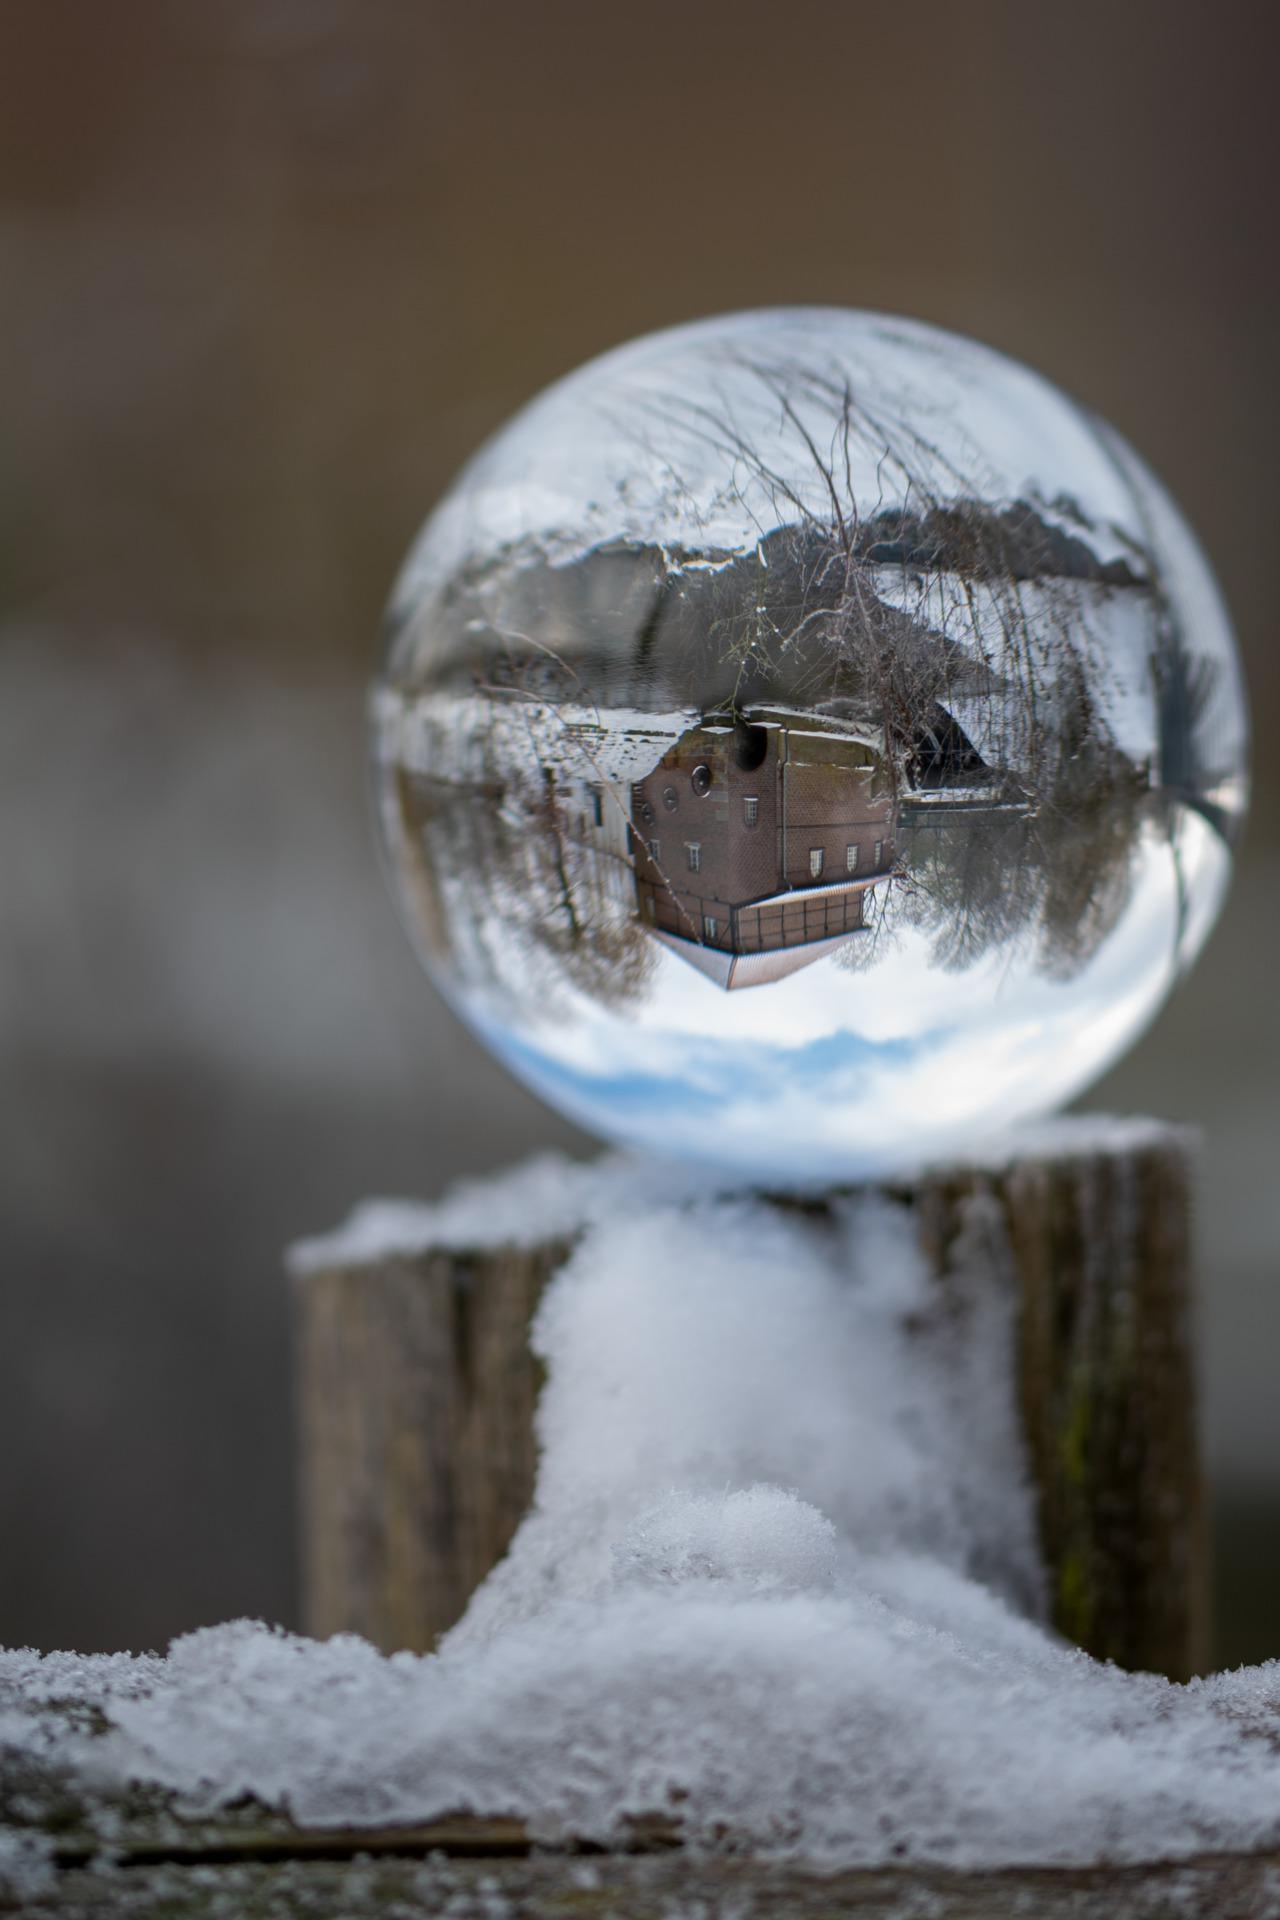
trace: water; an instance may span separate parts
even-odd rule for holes
[[[953,335],[876,315],[800,310],[734,316],[639,341],[590,365],[538,399],[479,453],[426,526],[394,592],[372,731],[380,820],[402,915],[428,969],[453,1006],[515,1072],[553,1105],[607,1138],[799,1182],[887,1169],[1053,1108],[1101,1073],[1148,1022],[1209,933],[1223,896],[1246,792],[1246,719],[1231,631],[1203,555],[1164,491],[1119,438],[1025,368]]]

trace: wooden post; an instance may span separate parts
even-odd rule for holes
[[[1110,1129],[1063,1124],[1052,1145],[1009,1160],[939,1169],[883,1190],[914,1209],[920,1244],[941,1285],[960,1232],[984,1221],[984,1256],[1008,1271],[1016,1291],[1018,1402],[1035,1490],[1053,1625],[1095,1656],[1181,1678],[1203,1668],[1206,1655],[1206,1552],[1196,1430],[1191,1319],[1190,1158],[1186,1136],[1148,1124]],[[296,1266],[306,1627],[317,1636],[352,1629],[385,1649],[426,1649],[458,1618],[474,1588],[504,1551],[531,1498],[535,1461],[533,1414],[539,1382],[527,1328],[542,1288],[571,1251],[571,1235],[533,1245],[452,1251],[439,1247],[372,1260],[310,1258]],[[831,1200],[778,1198],[773,1204],[821,1213]]]
[[[540,1379],[526,1336],[542,1288],[570,1251],[566,1240],[529,1248],[509,1246],[491,1252],[437,1250],[304,1274],[297,1284],[304,1596],[306,1628],[320,1636],[350,1628],[385,1650],[426,1649],[462,1612],[472,1592],[502,1553],[530,1501],[534,1469],[533,1415]]]

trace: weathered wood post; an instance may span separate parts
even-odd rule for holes
[[[710,1914],[895,1916],[924,1909],[944,1920],[1024,1910],[1074,1920],[1166,1911],[1230,1920],[1275,1912],[1276,1853],[1215,1850],[1179,1860],[964,1868],[917,1861],[816,1872],[796,1860],[684,1847],[678,1813],[634,1818],[610,1850],[572,1859],[589,1841],[571,1830],[547,1846],[502,1806],[458,1807],[418,1820],[336,1825],[298,1820],[286,1797],[246,1798],[238,1754],[227,1755],[226,1798],[177,1791],[162,1762],[151,1780],[145,1739],[105,1769],[96,1752],[166,1678],[153,1661],[103,1706],[75,1694],[97,1683],[86,1664],[68,1673],[65,1695],[21,1655],[0,1703],[0,1911],[159,1916],[220,1911],[358,1916],[391,1911],[493,1911],[657,1914],[693,1903]],[[952,1329],[965,1310],[951,1282],[978,1271],[1013,1304],[1017,1401],[1056,1625],[1094,1653],[1130,1665],[1187,1674],[1203,1660],[1205,1566],[1193,1402],[1188,1140],[1166,1128],[1064,1124],[1012,1156],[935,1170],[879,1190],[910,1222],[938,1293],[936,1325]],[[296,1254],[309,1624],[320,1633],[352,1627],[385,1646],[425,1646],[460,1613],[471,1589],[505,1548],[533,1491],[538,1370],[528,1342],[530,1314],[577,1240],[573,1226],[468,1248],[465,1232],[428,1214],[362,1251],[360,1235],[313,1243]],[[834,1261],[847,1242],[833,1226],[843,1195],[770,1202],[809,1217]],[[1235,1729],[1242,1746],[1267,1734],[1273,1707],[1264,1691]],[[1240,1719],[1240,1698],[1220,1704],[1224,1727]],[[247,1731],[248,1750],[262,1758],[261,1729]]]
[[[1023,1153],[928,1171],[882,1191],[914,1212],[919,1243],[941,1286],[962,1223],[985,1222],[983,1257],[1005,1274],[1015,1296],[1017,1397],[1036,1501],[1053,1625],[1095,1656],[1181,1678],[1203,1668],[1207,1647],[1204,1523],[1196,1428],[1191,1306],[1190,1149],[1186,1135],[1151,1124],[1062,1123]],[[317,1635],[353,1629],[384,1649],[426,1649],[458,1618],[474,1588],[504,1551],[533,1491],[538,1369],[527,1334],[542,1287],[569,1255],[574,1235],[564,1232],[533,1244],[460,1249],[436,1245],[363,1258],[340,1241],[313,1243],[295,1256],[306,1626]],[[820,1214],[831,1200],[775,1200]]]

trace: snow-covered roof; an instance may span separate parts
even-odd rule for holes
[[[783,979],[835,951],[864,929],[856,929],[842,934],[770,950],[736,953],[662,930],[654,930],[654,937],[672,952],[725,991],[756,986]]]

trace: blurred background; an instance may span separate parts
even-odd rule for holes
[[[0,1277],[0,1643],[138,1649],[232,1614],[296,1621],[289,1312],[280,1249],[373,1192],[424,1195],[542,1145],[589,1146],[507,1080],[446,1015],[420,976],[381,887],[365,817],[362,698],[387,589],[416,526],[475,443],[548,380],[631,334],[723,309],[804,300],[894,309],[976,335],[1036,366],[1116,423],[1166,479],[1203,535],[1239,624],[1256,725],[1256,807],[1224,922],[1191,982],[1089,1105],[1195,1121],[1206,1130],[1200,1198],[1205,1418],[1218,1550],[1219,1662],[1280,1654],[1280,1405],[1274,1387],[1280,1233],[1280,771],[1269,748],[1280,714],[1272,609],[1278,512],[1276,11],[1247,3],[923,4],[437,4],[432,0],[0,0]]]

